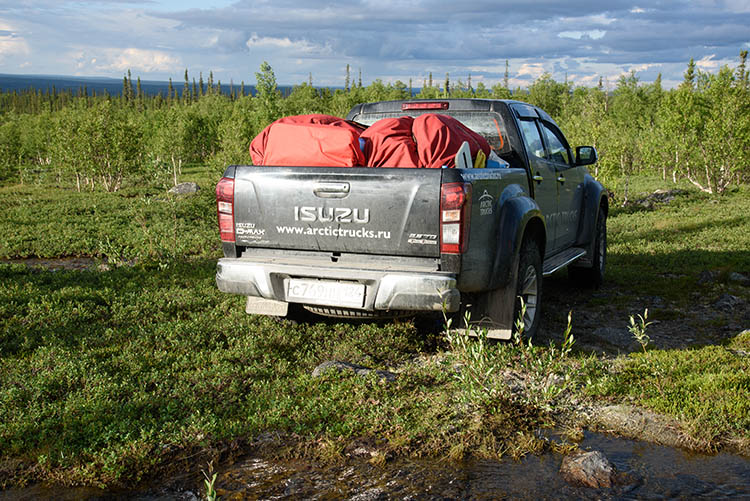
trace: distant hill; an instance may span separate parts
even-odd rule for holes
[[[43,92],[55,90],[69,90],[74,93],[81,92],[85,89],[89,94],[103,94],[105,91],[111,95],[121,95],[123,87],[123,79],[96,77],[60,76],[50,75],[22,75],[0,74],[0,91],[5,92],[22,91],[32,88]],[[141,85],[142,90],[145,94],[154,96],[160,93],[166,96],[169,86],[169,82],[142,80]],[[229,95],[231,89],[237,92],[240,88],[240,84],[236,83],[232,85],[222,81],[222,93]],[[173,87],[178,95],[182,95],[184,81],[173,82]],[[255,93],[255,86],[245,84],[245,94]],[[286,96],[291,90],[291,86],[279,86],[279,90]],[[137,80],[133,79],[132,83],[135,90]],[[192,89],[192,78],[190,85]]]

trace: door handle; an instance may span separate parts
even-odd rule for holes
[[[350,189],[350,184],[345,182],[341,183],[318,183],[314,186],[313,191],[314,195],[320,198],[344,198],[349,195]]]
[[[534,181],[539,182],[543,181],[543,177],[541,175],[537,174],[532,177],[532,178]]]

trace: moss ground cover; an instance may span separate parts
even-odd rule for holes
[[[352,440],[367,439],[376,443],[384,458],[390,454],[483,455],[522,454],[548,446],[533,433],[540,426],[558,424],[573,400],[628,400],[680,419],[690,434],[707,444],[750,443],[748,334],[734,335],[728,343],[680,350],[654,350],[604,361],[559,345],[493,344],[416,327],[412,320],[371,325],[330,322],[294,323],[244,314],[242,298],[217,292],[213,277],[219,250],[210,183],[197,196],[171,198],[161,191],[127,187],[120,193],[80,193],[41,186],[0,187],[1,257],[90,255],[129,266],[111,266],[108,271],[42,271],[19,264],[0,263],[0,486],[39,478],[67,484],[126,485],[168,469],[175,460],[241,441],[247,442],[266,430],[280,431],[295,439],[287,452],[335,460]],[[750,197],[745,186],[716,200],[691,191],[655,210],[613,209],[610,214],[610,255],[608,279],[620,289],[654,291],[679,300],[698,290],[697,275],[704,269],[748,271]],[[397,382],[385,385],[376,378],[331,374],[313,379],[312,368],[332,358],[399,372]]]

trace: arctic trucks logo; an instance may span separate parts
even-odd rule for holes
[[[307,222],[340,223],[348,223],[367,224],[370,220],[370,214],[369,209],[363,209],[339,207],[335,208],[314,207],[302,206],[294,206],[294,217],[295,221]]]

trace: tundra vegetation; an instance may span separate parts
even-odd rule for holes
[[[214,283],[215,260],[221,255],[212,187],[228,162],[248,162],[247,144],[267,123],[282,115],[319,112],[343,115],[356,102],[408,97],[407,85],[377,82],[330,91],[304,83],[281,97],[269,65],[260,68],[256,95],[220,94],[215,85],[185,85],[182,95],[148,97],[134,90],[126,76],[123,96],[90,96],[32,92],[2,95],[0,134],[0,234],[0,487],[44,480],[65,485],[126,486],[188,468],[198,474],[206,466],[260,446],[257,436],[283,437],[268,454],[339,462],[354,443],[370,443],[376,464],[396,455],[515,457],[534,452],[569,449],[597,406],[623,402],[651,409],[673,419],[690,448],[713,451],[725,448],[750,454],[750,332],[729,328],[724,316],[679,323],[701,304],[728,293],[743,305],[750,301],[747,286],[730,281],[731,272],[750,272],[750,193],[746,184],[750,170],[750,99],[743,54],[739,67],[705,75],[690,64],[681,87],[664,91],[658,83],[643,85],[634,74],[621,79],[615,87],[575,88],[543,76],[527,90],[512,95],[550,110],[574,143],[595,144],[601,155],[597,174],[616,195],[609,216],[609,257],[604,296],[573,290],[563,312],[552,292],[544,338],[494,344],[461,330],[426,328],[413,320],[363,324],[322,321],[294,323],[244,314],[241,297],[218,293]],[[596,321],[636,331],[635,349],[604,356],[588,347],[576,321],[589,310],[618,303],[639,305],[618,317],[600,315]],[[451,88],[423,87],[418,97],[511,97],[507,86],[475,87],[458,82]],[[396,373],[395,382],[331,371],[316,379],[312,370],[326,360],[340,360]],[[88,270],[40,269],[15,260],[69,257],[94,258]],[[674,348],[658,347],[653,330],[675,320],[683,329],[673,335],[703,341]],[[621,203],[671,185],[681,190],[671,203],[653,208]],[[185,179],[205,187],[193,196],[176,196],[163,189]],[[536,431],[547,426],[564,430],[567,438],[545,439]],[[564,275],[550,278],[550,287],[570,291]],[[716,273],[708,284],[701,277],[707,271]],[[644,296],[661,298],[641,305]]]

